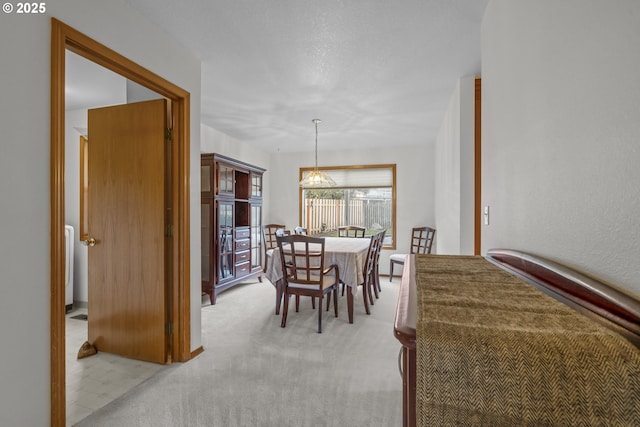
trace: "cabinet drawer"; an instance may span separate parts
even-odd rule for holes
[[[236,240],[235,249],[237,251],[247,250],[250,249],[251,243],[249,239],[245,239],[241,240]]]
[[[235,236],[236,240],[242,239],[246,239],[250,237],[250,229],[247,227],[237,227],[235,230]]]
[[[238,264],[249,261],[250,259],[250,251],[242,251],[240,252],[236,252],[236,264]]]
[[[250,262],[245,262],[240,264],[236,264],[235,269],[235,271],[236,277],[240,277],[246,274],[249,274],[251,269]]]

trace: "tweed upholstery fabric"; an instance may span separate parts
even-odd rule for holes
[[[640,421],[640,351],[621,336],[588,318],[480,257],[466,256],[416,255],[416,281],[418,302],[417,341],[417,426],[487,426],[541,425],[554,426],[638,426]]]

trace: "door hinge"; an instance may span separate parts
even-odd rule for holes
[[[166,131],[166,137],[167,141],[173,141],[173,128],[167,128]]]
[[[165,237],[173,237],[173,229],[172,225],[167,225],[165,229]]]
[[[167,322],[165,326],[165,331],[167,335],[172,335],[173,333],[173,322]]]

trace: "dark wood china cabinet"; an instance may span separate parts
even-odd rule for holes
[[[209,295],[212,304],[216,303],[216,296],[221,292],[237,284],[256,278],[262,281],[261,227],[262,223],[262,179],[265,169],[217,154],[201,154],[201,183],[202,293]]]

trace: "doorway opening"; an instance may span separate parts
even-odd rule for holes
[[[51,303],[50,313],[51,371],[50,385],[51,397],[51,426],[62,426],[66,425],[65,394],[65,239],[64,235],[65,207],[64,171],[65,167],[65,54],[67,50],[79,55],[171,100],[172,105],[173,139],[170,150],[170,172],[173,178],[170,190],[171,212],[170,226],[172,238],[169,244],[170,257],[168,264],[166,279],[168,285],[167,310],[173,322],[172,328],[173,332],[169,338],[169,361],[187,361],[192,357],[190,347],[189,231],[189,127],[190,123],[189,104],[190,98],[189,93],[52,17],[51,58],[51,143],[50,186],[51,202],[50,281]]]

